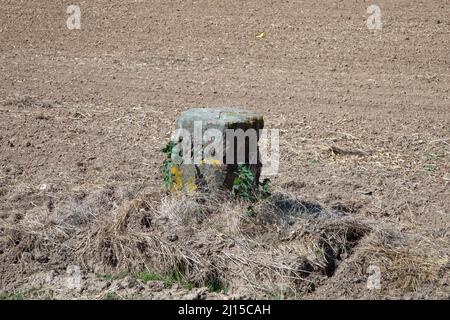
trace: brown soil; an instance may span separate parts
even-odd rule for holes
[[[449,298],[450,160],[450,6],[443,1],[377,1],[382,11],[383,29],[376,32],[366,29],[367,3],[351,1],[205,1],[80,1],[82,30],[68,30],[66,7],[73,2],[3,0],[0,9],[0,292],[23,292],[32,297],[78,298],[100,298],[112,290],[122,297],[167,298],[267,297],[338,298]],[[298,217],[288,224],[238,217],[239,235],[232,239],[215,217],[225,212],[215,213],[202,224],[182,224],[167,208],[175,210],[161,190],[161,147],[167,142],[178,114],[189,107],[242,106],[263,113],[267,128],[280,128],[281,156],[279,175],[271,178],[273,188],[299,202],[316,204],[334,216]],[[111,281],[98,279],[93,273],[132,271],[149,266],[161,272],[180,263],[194,268],[182,272],[200,288],[218,271],[222,280],[230,284],[227,294],[212,293],[205,289],[162,288],[159,282],[129,285],[133,277]],[[232,265],[221,253],[240,258],[253,239],[258,253],[270,252],[286,268],[302,267],[301,277],[310,280],[292,284],[280,296],[272,285],[276,276],[285,279],[287,275],[255,256],[253,267],[274,272],[261,277],[249,275],[254,285],[246,288],[244,279],[235,279]],[[73,263],[81,266],[85,285],[81,291],[60,290],[59,279]],[[381,267],[381,290],[367,290],[367,269],[371,264]],[[165,250],[180,261],[152,262],[144,245]],[[309,256],[314,250],[305,245],[309,240],[322,256],[317,261]],[[202,266],[211,263],[204,271],[188,258],[195,254]],[[271,210],[266,202],[258,211],[262,216]],[[219,226],[223,236],[210,232]],[[265,38],[254,36],[264,30]]]

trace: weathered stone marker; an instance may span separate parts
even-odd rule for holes
[[[172,141],[177,144],[172,150],[172,163],[171,172],[173,179],[172,189],[191,191],[202,189],[211,192],[222,190],[231,190],[240,165],[245,165],[252,171],[254,187],[258,187],[259,179],[262,166],[258,144],[259,138],[264,125],[263,117],[251,111],[237,108],[197,108],[184,111],[176,121],[176,131],[172,137]]]

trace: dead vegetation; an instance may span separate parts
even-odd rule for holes
[[[382,230],[378,230],[366,243],[359,248],[359,254],[365,259],[361,266],[374,265],[380,266],[383,275],[384,287],[384,292],[395,292],[399,295],[405,292],[414,292],[423,286],[444,283],[450,280],[449,275],[449,271],[448,242],[435,240],[432,242],[428,239],[415,235],[408,234],[404,235],[393,235]]]
[[[351,263],[357,265],[357,273],[364,273],[367,266],[374,264],[382,268],[384,287],[388,295],[400,295],[417,290],[421,286],[439,283],[443,276],[448,275],[448,257],[445,252],[447,243],[434,243],[434,247],[425,242],[391,230],[386,226],[372,221],[354,218],[345,208],[327,208],[318,204],[305,201],[280,189],[254,206],[255,216],[245,215],[246,203],[229,199],[225,194],[219,196],[174,194],[163,196],[147,193],[143,190],[134,198],[125,200],[119,205],[110,205],[111,211],[92,212],[86,220],[86,210],[74,210],[71,214],[81,216],[47,221],[37,212],[33,215],[34,220],[22,219],[13,227],[2,222],[1,233],[2,266],[12,263],[22,265],[33,262],[38,270],[40,262],[62,267],[71,264],[81,265],[84,272],[141,272],[145,270],[162,274],[176,272],[187,282],[199,287],[213,283],[220,288],[226,288],[250,297],[287,298],[306,297],[334,276],[341,264]],[[20,282],[8,284],[2,279],[2,286],[12,288],[20,286]],[[97,195],[86,200],[103,199]]]

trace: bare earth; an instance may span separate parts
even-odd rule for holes
[[[81,30],[68,30],[66,9],[73,1],[33,1],[1,0],[0,9],[0,293],[7,297],[18,293],[31,298],[74,298],[135,297],[154,298],[375,298],[450,298],[450,207],[450,2],[443,0],[375,1],[382,13],[383,29],[375,32],[366,27],[368,1],[203,1],[131,1],[75,1],[81,8]],[[371,228],[358,233],[351,246],[344,243],[345,255],[333,253],[333,270],[322,269],[321,264],[307,263],[311,285],[290,285],[289,290],[280,294],[270,286],[244,288],[245,280],[234,280],[233,269],[219,254],[209,270],[222,270],[221,280],[228,283],[226,291],[214,293],[193,280],[199,288],[181,288],[179,283],[169,287],[156,281],[100,275],[160,266],[148,259],[139,264],[122,262],[117,254],[101,259],[106,244],[99,238],[95,223],[108,223],[116,213],[138,199],[137,213],[148,211],[152,218],[168,200],[162,188],[160,166],[164,157],[159,151],[168,140],[178,114],[188,107],[241,106],[263,113],[267,127],[280,129],[281,155],[279,175],[270,178],[273,187],[299,199],[343,212],[347,219]],[[219,245],[238,257],[237,245],[228,238],[202,237],[177,224],[177,238],[183,251],[190,245],[206,258]],[[304,218],[276,235],[274,225],[265,225],[265,231],[250,232],[241,239],[256,239],[262,251],[270,237],[270,250],[281,250],[282,239],[310,225]],[[61,289],[68,265],[80,265],[85,287],[75,291]],[[381,267],[381,289],[367,289],[367,269],[371,264]],[[141,232],[164,238],[165,226],[154,223],[157,228]],[[280,264],[294,258],[298,251],[284,249]],[[85,240],[91,236],[101,242],[96,251]],[[317,247],[326,253],[323,240]],[[254,36],[265,31],[265,37]]]

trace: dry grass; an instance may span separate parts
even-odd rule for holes
[[[364,257],[364,262],[362,265],[367,266],[368,264],[375,265],[380,267],[385,290],[400,293],[409,292],[413,292],[424,285],[430,284],[438,287],[440,282],[449,280],[449,264],[448,249],[449,245],[448,241],[440,241],[435,239],[431,242],[426,238],[417,235],[403,234],[399,234],[395,237],[388,233],[379,230],[365,243],[359,247],[359,254]]]
[[[81,243],[79,252],[87,266],[92,266],[100,259],[101,264],[117,269],[141,269],[145,268],[162,272],[173,270],[180,272],[191,282],[201,285],[214,278],[233,286],[245,287],[254,294],[262,291],[268,293],[277,291],[280,287],[294,293],[311,290],[314,279],[309,275],[316,273],[321,277],[332,275],[336,266],[336,259],[349,252],[366,233],[370,230],[369,226],[339,215],[331,213],[282,193],[277,194],[255,205],[256,217],[249,217],[244,214],[247,203],[227,199],[222,194],[214,197],[199,194],[188,196],[180,194],[165,197],[158,208],[149,208],[144,197],[126,203],[111,217],[105,217],[95,222]],[[142,221],[142,213],[151,215],[152,226],[148,230],[144,231],[137,227],[136,221]]]
[[[254,297],[278,297],[287,293],[289,298],[297,298],[312,291],[332,277],[340,264],[353,255],[358,257],[356,262],[363,266],[370,264],[379,265],[386,275],[384,281],[404,292],[412,291],[427,283],[436,283],[445,271],[448,257],[429,246],[427,254],[423,254],[424,242],[419,245],[409,238],[394,231],[390,232],[381,224],[355,218],[348,214],[305,201],[279,189],[268,198],[254,204],[255,217],[244,214],[248,203],[230,199],[224,195],[208,196],[202,194],[186,195],[181,193],[168,195],[159,200],[159,196],[142,192],[134,199],[125,201],[109,213],[97,212],[79,224],[71,224],[71,228],[67,230],[67,219],[57,220],[47,224],[42,214],[36,213],[34,221],[25,218],[13,226],[2,224],[3,236],[2,248],[13,246],[9,256],[20,261],[22,252],[38,247],[55,254],[65,248],[64,263],[79,263],[87,270],[112,272],[121,270],[134,271],[149,270],[162,273],[176,271],[183,275],[186,280],[199,286],[214,281],[245,292]],[[72,215],[80,214],[86,217],[86,210],[71,210]],[[437,248],[445,248],[444,242]],[[104,198],[96,196],[89,200]]]

